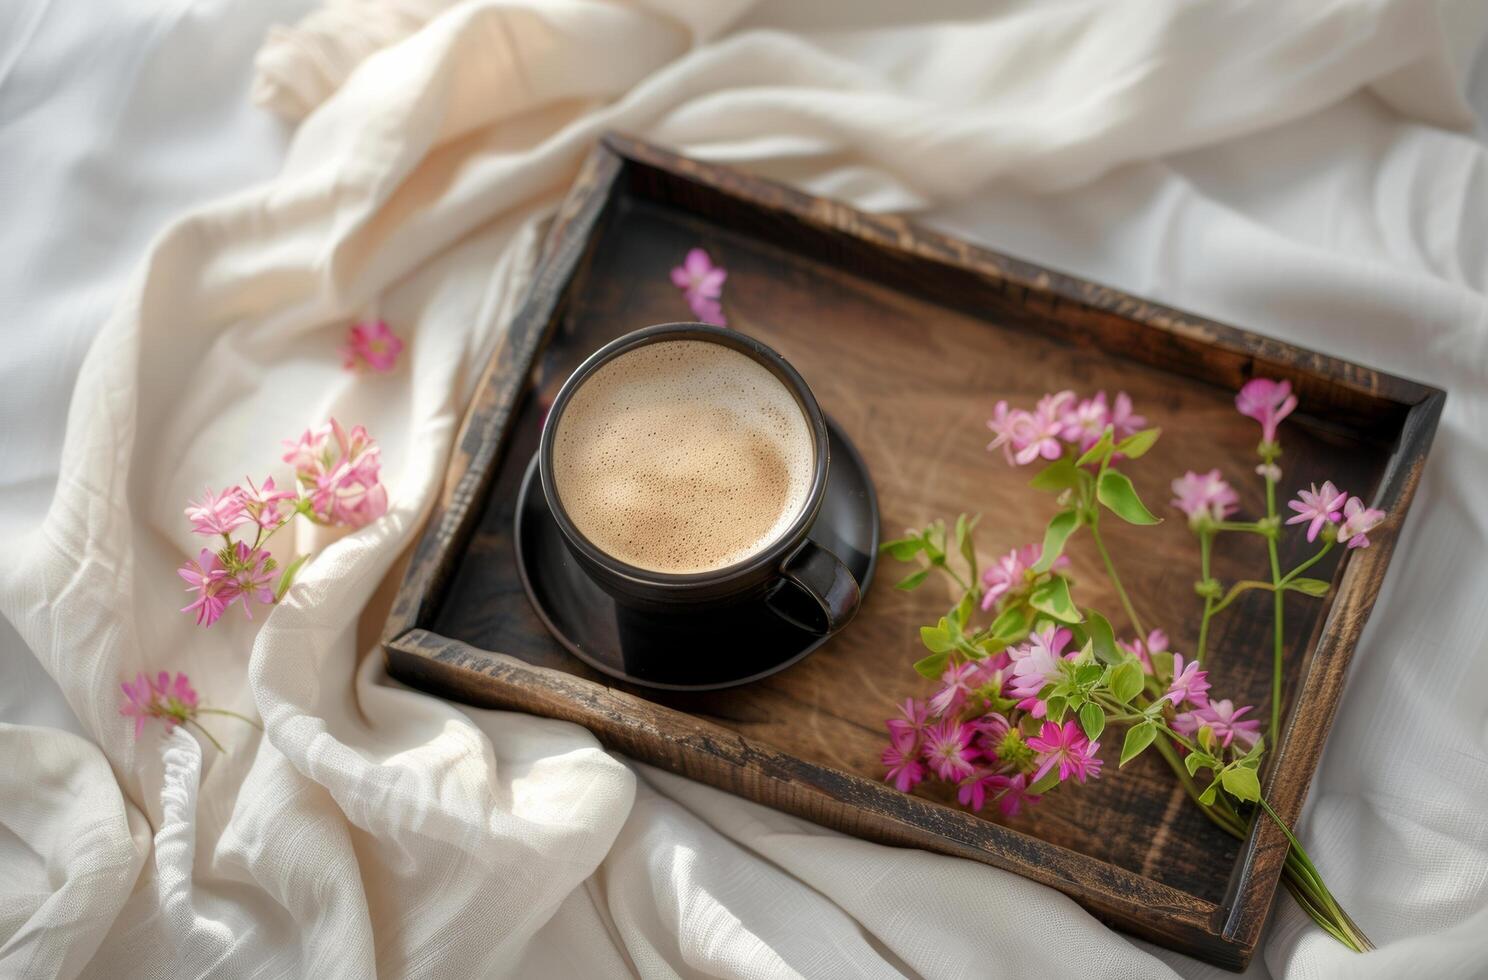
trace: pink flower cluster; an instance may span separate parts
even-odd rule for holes
[[[1173,729],[1180,734],[1192,737],[1205,725],[1212,731],[1216,741],[1226,747],[1237,740],[1245,747],[1253,746],[1260,735],[1261,722],[1244,717],[1255,709],[1251,706],[1235,707],[1230,700],[1210,701],[1208,694],[1211,686],[1206,672],[1195,661],[1186,661],[1182,653],[1172,653],[1172,667],[1168,685],[1158,701],[1168,701],[1175,710],[1185,708],[1173,717]],[[1157,674],[1152,657],[1169,653],[1167,635],[1159,630],[1153,630],[1145,641],[1118,641],[1119,646],[1138,657],[1148,674]]]
[[[1263,443],[1275,445],[1278,424],[1296,409],[1299,400],[1291,392],[1290,382],[1257,378],[1246,383],[1236,395],[1235,402],[1238,412],[1261,423],[1263,433]]]
[[[1070,446],[1081,453],[1096,444],[1109,426],[1118,440],[1137,432],[1145,425],[1145,418],[1132,412],[1132,401],[1125,392],[1118,393],[1113,404],[1108,406],[1105,392],[1099,392],[1093,397],[1081,400],[1070,389],[1043,395],[1032,411],[1011,408],[1005,399],[994,405],[994,415],[986,424],[995,436],[987,447],[989,451],[1001,448],[1010,465],[1026,465],[1038,459],[1058,460]]]
[[[177,570],[195,598],[182,611],[194,614],[198,625],[212,626],[233,602],[241,600],[245,613],[251,618],[252,603],[271,604],[276,601],[274,583],[278,566],[264,543],[298,513],[318,523],[358,527],[382,515],[387,509],[387,492],[380,482],[380,450],[360,425],[347,432],[334,418],[328,424],[306,432],[299,440],[285,443],[291,448],[283,459],[293,465],[304,496],[277,487],[271,476],[260,485],[247,478],[244,486],[231,486],[218,493],[207,487],[203,497],[184,509],[195,533],[224,540],[216,552],[206,547]],[[252,528],[252,542],[233,539],[232,534],[242,528]]]
[[[1087,739],[1071,719],[1060,725],[1046,720],[1037,734],[1028,737],[991,703],[1017,700],[1016,709],[1041,719],[1048,707],[1037,695],[1059,676],[1058,662],[1077,656],[1064,652],[1072,637],[1069,630],[1050,626],[1030,636],[1026,642],[979,662],[952,662],[942,675],[940,689],[926,702],[910,699],[900,707],[900,716],[886,722],[891,742],[882,755],[887,781],[906,793],[930,776],[957,787],[959,801],[979,812],[990,800],[1009,817],[1042,798],[1028,790],[1057,765],[1059,781],[1074,779],[1080,782],[1100,776],[1099,742]]]
[[[387,508],[387,493],[380,481],[380,449],[362,426],[355,426],[348,432],[333,418],[327,424],[308,430],[297,440],[286,440],[287,451],[282,459],[294,467],[297,479],[308,498],[312,517],[320,523],[360,527],[383,515]]]
[[[133,683],[127,681],[120,683],[125,699],[120,711],[122,716],[135,718],[135,738],[142,734],[146,721],[152,718],[163,720],[167,734],[176,726],[195,719],[199,709],[198,696],[184,673],[170,674],[163,671],[152,677],[140,671]]]
[[[1191,527],[1199,528],[1209,522],[1220,523],[1234,512],[1238,503],[1238,495],[1222,477],[1220,470],[1216,468],[1202,475],[1190,470],[1183,476],[1172,481],[1171,487],[1175,496],[1171,503],[1186,514]]]
[[[1307,541],[1314,541],[1324,527],[1331,524],[1336,525],[1336,538],[1351,549],[1369,546],[1367,534],[1383,522],[1386,516],[1384,511],[1367,507],[1362,500],[1336,488],[1331,481],[1326,481],[1320,489],[1314,484],[1307,490],[1299,491],[1297,498],[1288,502],[1288,507],[1296,513],[1285,523],[1290,524],[1308,523]]]
[[[691,311],[698,321],[719,326],[726,326],[727,322],[721,307],[721,295],[723,286],[728,274],[725,268],[715,264],[703,248],[693,248],[687,254],[682,264],[671,270],[671,279],[674,285],[682,291]]]

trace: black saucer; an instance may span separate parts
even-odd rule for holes
[[[516,505],[515,548],[521,584],[541,621],[569,652],[599,671],[619,679],[654,688],[698,691],[729,687],[760,679],[798,662],[824,642],[825,638],[787,623],[759,602],[743,605],[728,613],[711,613],[707,618],[659,625],[653,618],[641,621],[618,606],[574,561],[544,499],[535,454],[523,478]],[[828,418],[830,465],[825,497],[809,537],[835,554],[845,564],[865,594],[874,573],[879,541],[879,514],[875,490],[860,454],[833,420]]]

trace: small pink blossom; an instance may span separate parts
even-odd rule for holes
[[[136,739],[141,735],[146,721],[153,717],[163,721],[167,734],[177,725],[196,718],[198,710],[198,696],[184,673],[176,673],[174,677],[163,671],[153,678],[140,671],[134,682],[121,682],[125,701],[120,710],[121,715],[135,718],[134,732]]]
[[[251,618],[250,599],[266,604],[273,604],[275,600],[273,584],[276,576],[269,552],[263,549],[253,550],[244,541],[235,543],[235,565],[239,570],[235,577],[245,613]]]
[[[1040,559],[1042,554],[1042,544],[1035,543],[1011,550],[982,572],[982,582],[985,590],[981,602],[982,611],[990,610],[1002,596],[1026,584],[1026,575]],[[1061,555],[1052,565],[1053,570],[1067,568],[1070,563],[1067,556]]]
[[[1235,401],[1237,409],[1240,413],[1259,422],[1263,430],[1263,443],[1275,443],[1278,424],[1295,410],[1298,403],[1296,397],[1291,394],[1290,382],[1256,378],[1246,383],[1237,394]]]
[[[1198,527],[1206,522],[1220,522],[1233,513],[1238,502],[1238,495],[1222,477],[1220,470],[1216,468],[1202,475],[1190,470],[1183,476],[1172,481],[1171,487],[1175,496],[1171,503],[1186,514],[1192,527]]]
[[[925,734],[924,753],[925,760],[938,777],[948,782],[957,782],[972,774],[977,753],[970,744],[975,733],[972,728],[950,719],[943,719],[940,723],[927,729]]]
[[[393,369],[404,347],[404,342],[394,334],[386,322],[380,319],[373,322],[355,324],[350,327],[346,345],[342,348],[344,369],[356,370],[364,366],[376,373],[387,373]]]
[[[1124,392],[1118,392],[1108,418],[1108,422],[1114,428],[1114,436],[1118,440],[1134,434],[1145,426],[1147,421],[1145,417],[1134,413],[1131,398]]]
[[[1207,705],[1207,692],[1210,687],[1206,672],[1200,669],[1197,661],[1191,661],[1186,664],[1182,653],[1175,653],[1173,661],[1173,679],[1167,691],[1159,700],[1169,700],[1175,707],[1186,701],[1197,706]]]
[[[1359,497],[1350,497],[1343,507],[1343,521],[1338,530],[1337,539],[1345,542],[1348,549],[1368,547],[1370,542],[1366,534],[1374,529],[1387,517],[1383,510],[1367,508]]]
[[[215,553],[204,547],[196,561],[189,561],[178,570],[178,575],[188,584],[188,590],[198,593],[196,599],[180,611],[195,612],[197,625],[211,626],[222,614],[230,603],[238,596],[239,586]]]
[[[1045,721],[1040,735],[1028,738],[1027,743],[1038,755],[1040,765],[1031,778],[1036,783],[1058,764],[1060,782],[1073,777],[1082,783],[1089,777],[1098,777],[1102,763],[1095,755],[1100,743],[1088,741],[1074,721],[1066,721],[1061,725]]]
[[[920,746],[914,738],[904,739],[894,738],[883,751],[881,759],[887,770],[885,779],[902,792],[909,792],[925,778],[925,769],[919,758]]]
[[[1035,805],[1041,801],[1041,795],[1027,793],[1029,784],[1025,775],[1020,772],[1011,776],[995,775],[988,779],[988,789],[995,791],[999,809],[1005,817],[1017,816],[1023,805]]]
[[[1287,525],[1310,522],[1306,540],[1314,541],[1325,522],[1337,523],[1341,517],[1341,511],[1348,494],[1336,488],[1330,481],[1325,481],[1321,489],[1313,485],[1309,490],[1299,491],[1297,499],[1288,502],[1288,506],[1297,513],[1287,521]]]
[[[994,407],[994,416],[987,421],[987,427],[994,433],[994,438],[987,446],[988,452],[1001,448],[1009,465],[1016,465],[1013,453],[1013,441],[1012,424],[1016,416],[1028,414],[1019,410],[1011,410],[1006,400],[999,400]]]
[[[1043,717],[1047,709],[1046,704],[1037,698],[1039,693],[1047,684],[1057,681],[1060,675],[1059,663],[1065,647],[1073,637],[1070,630],[1047,625],[1043,630],[1031,635],[1026,643],[1008,650],[1012,663],[1013,675],[1009,680],[1007,696],[1019,699],[1018,708],[1030,711],[1034,717]],[[1078,654],[1069,654],[1066,659]]]
[[[900,717],[887,719],[886,725],[893,740],[898,741],[917,738],[926,726],[927,714],[925,704],[917,699],[907,698],[899,707]]]
[[[185,510],[186,517],[193,522],[192,530],[196,533],[211,536],[228,533],[250,519],[245,510],[243,494],[240,488],[234,486],[226,489],[219,495],[207,487],[201,500],[190,504]]]
[[[1076,444],[1081,451],[1087,450],[1101,439],[1110,420],[1110,414],[1107,407],[1105,394],[1102,390],[1093,397],[1080,402],[1065,412],[1061,421],[1062,425],[1061,438],[1068,442]]]
[[[981,758],[989,760],[996,758],[996,749],[1011,728],[1011,723],[1007,717],[997,712],[990,712],[969,723],[975,732],[975,746]]]
[[[335,438],[335,453],[325,444],[318,445],[318,432],[308,431],[285,457],[286,462],[294,463],[303,480],[311,486],[310,501],[316,517],[323,522],[360,527],[385,514],[388,502],[386,490],[380,482],[380,449],[360,425],[347,432],[334,417],[330,422],[330,432]],[[300,471],[301,462],[308,459],[311,465]]]
[[[1192,736],[1203,726],[1208,726],[1221,744],[1227,747],[1237,738],[1243,747],[1252,747],[1259,738],[1261,724],[1259,720],[1239,720],[1254,709],[1251,705],[1235,708],[1230,700],[1210,701],[1194,710],[1176,715],[1173,724],[1174,730],[1183,735]]]
[[[285,440],[284,445],[290,448],[281,458],[294,467],[297,477],[301,482],[312,484],[333,465],[335,459],[334,450],[330,443],[333,429],[329,423],[305,431],[298,440]]]
[[[717,300],[721,295],[722,288],[727,277],[727,269],[714,264],[710,256],[704,249],[695,247],[688,252],[682,264],[671,269],[671,278],[674,285],[688,295],[689,299],[694,296]]]
[[[1138,659],[1142,665],[1145,673],[1150,675],[1155,672],[1152,656],[1168,652],[1169,640],[1165,632],[1159,629],[1150,631],[1146,640],[1136,639],[1131,641],[1117,640],[1117,645]]]
[[[956,710],[965,702],[966,698],[979,681],[980,673],[978,665],[970,662],[956,663],[952,662],[941,675],[942,688],[929,700],[930,711],[937,715],[943,715]]]
[[[250,478],[245,478],[248,489],[239,491],[246,510],[251,519],[263,528],[273,528],[283,520],[280,508],[281,502],[297,498],[293,492],[276,489],[273,477],[265,478],[262,487],[256,486]]]
[[[693,297],[688,300],[690,310],[697,321],[725,328],[728,324],[719,301],[701,297]]]
[[[986,770],[978,770],[961,782],[958,788],[958,799],[960,803],[979,813],[983,808],[990,791],[995,791],[996,785],[993,781],[996,777],[996,773]]]
[[[1272,462],[1263,463],[1255,467],[1255,472],[1259,475],[1273,483],[1279,482],[1282,477],[1282,470],[1276,463]]]

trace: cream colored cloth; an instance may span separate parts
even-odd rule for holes
[[[60,475],[45,521],[10,543],[0,574],[0,608],[60,688],[88,738],[33,726],[0,725],[0,974],[34,976],[928,976],[1160,976],[1216,972],[1113,934],[1057,893],[980,864],[863,843],[610,755],[574,725],[450,704],[388,682],[375,649],[376,614],[357,620],[429,512],[465,399],[521,296],[542,226],[599,132],[613,126],[876,209],[922,210],[936,224],[1135,291],[1450,387],[1449,411],[1317,781],[1306,837],[1331,883],[1384,949],[1363,959],[1339,949],[1283,899],[1257,969],[1293,976],[1470,976],[1488,971],[1488,769],[1481,693],[1488,685],[1480,596],[1488,534],[1488,388],[1483,147],[1440,126],[1470,119],[1455,85],[1482,20],[1420,3],[1008,3],[976,18],[906,25],[902,8],[865,6],[472,1],[334,8],[270,38],[255,95],[300,123],[279,176],[174,221],[156,240],[90,350],[74,390]],[[250,623],[236,609],[209,631],[190,624],[174,568],[198,546],[180,512],[186,498],[273,467],[281,440],[330,415],[365,426],[382,442],[392,508],[382,521],[325,545],[279,608]],[[119,711],[118,681],[140,670],[187,670],[209,703],[261,716],[268,733],[214,719],[226,755],[183,732],[134,740]],[[375,309],[410,342],[400,368],[387,378],[344,374],[335,351],[349,320]]]

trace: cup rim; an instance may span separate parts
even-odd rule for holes
[[[589,355],[562,384],[549,409],[541,433],[539,451],[539,475],[548,507],[568,543],[608,572],[635,584],[673,590],[715,584],[775,565],[803,541],[815,519],[825,492],[829,465],[828,436],[824,415],[805,380],[781,354],[763,343],[741,332],[704,323],[684,321],[647,326],[620,336]],[[627,352],[657,342],[695,340],[720,344],[745,354],[764,366],[791,391],[806,418],[813,440],[813,474],[805,504],[790,525],[765,547],[736,563],[698,572],[677,573],[648,570],[621,560],[596,546],[577,528],[565,509],[555,486],[553,459],[556,430],[569,401],[586,380],[606,364]]]

